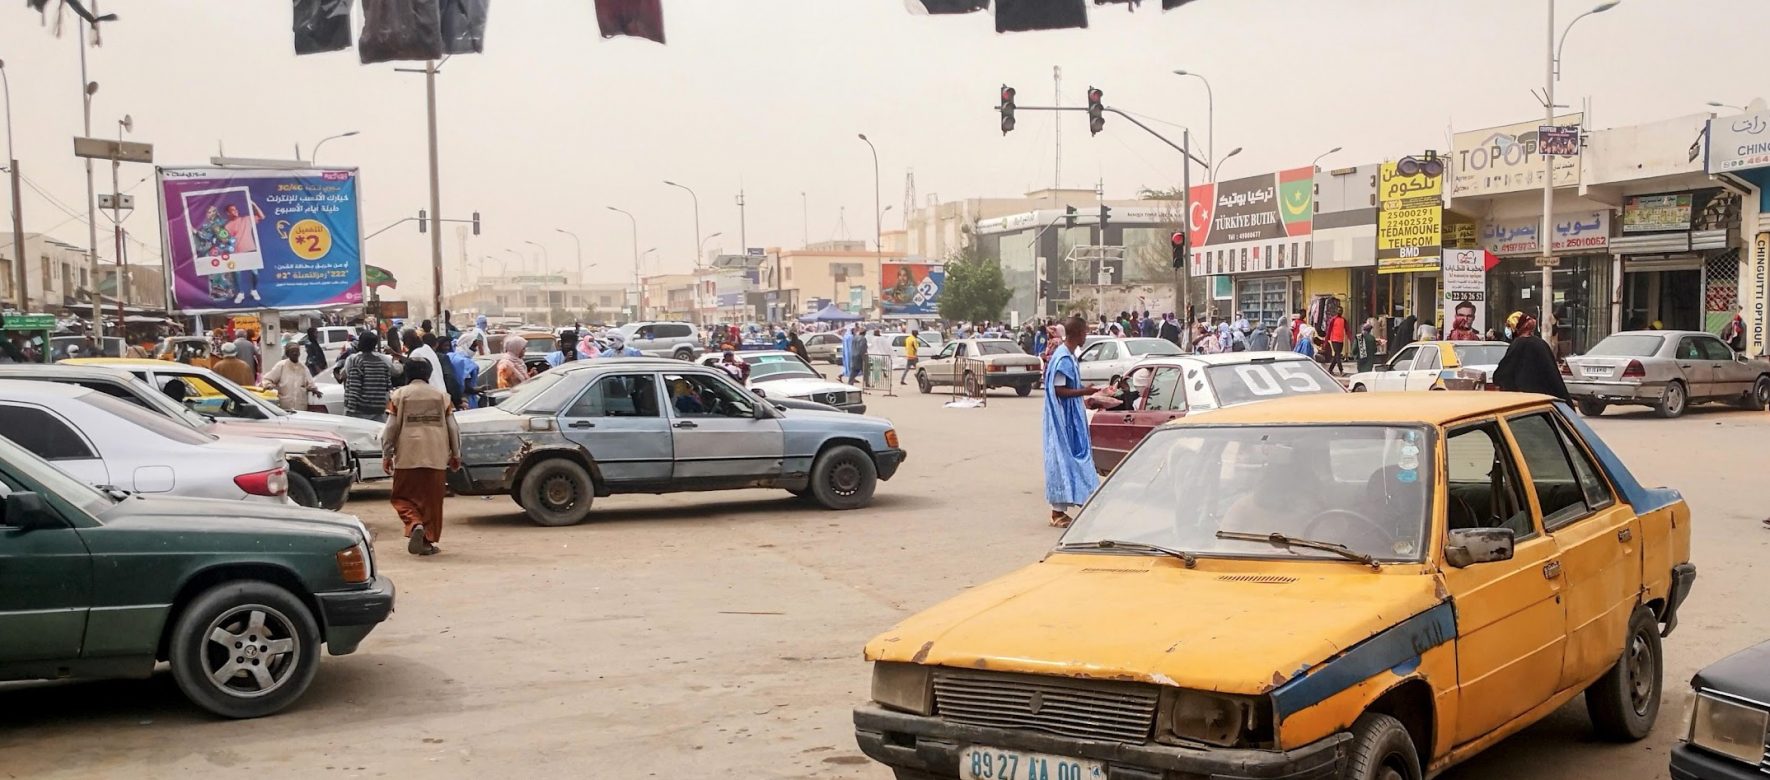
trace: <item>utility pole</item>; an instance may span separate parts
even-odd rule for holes
[[[808,198],[806,193],[801,191],[802,203],[802,248],[809,246],[808,211]]]
[[[748,250],[747,237],[747,225],[745,208],[746,204],[744,192],[740,185],[740,191],[736,198],[736,204],[740,210],[740,242],[743,252],[747,254]]]
[[[105,334],[97,295],[90,287],[96,284],[99,267],[99,261],[97,253],[96,200],[92,161],[88,156],[84,161],[87,194],[89,238],[89,277],[88,301],[92,315],[92,336],[100,341]],[[81,23],[79,27],[80,33],[78,39],[81,72],[83,107],[83,137],[91,137],[91,102],[98,85],[88,80],[86,51],[88,23]],[[45,303],[49,299],[45,290]]]
[[[1054,151],[1055,155],[1054,166],[1053,190],[1061,189],[1061,161],[1062,157],[1061,146],[1061,121],[1054,121]],[[1054,88],[1054,98],[1053,105],[1061,105],[1062,101],[1061,94],[1061,66],[1053,66]]]
[[[3,93],[7,136],[7,152],[11,190],[11,207],[16,285],[18,309],[21,313],[29,311],[27,288],[28,275],[24,244],[19,164],[13,149],[13,133],[11,117],[9,80],[4,67],[4,62],[0,60],[0,89]]]
[[[438,229],[430,230],[433,283],[433,310],[430,316],[440,319],[443,308],[443,268],[442,241],[440,227],[443,217],[440,205],[440,182],[436,96],[436,78],[438,67],[436,60],[428,60],[425,67],[427,108],[429,174],[429,194],[431,217],[436,220]]]

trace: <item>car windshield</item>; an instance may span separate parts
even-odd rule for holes
[[[81,353],[80,357],[108,357],[117,358],[122,357],[126,347],[123,339],[116,337],[106,337],[99,340],[97,355],[87,349],[85,337],[54,337],[50,339],[52,360],[59,361],[70,357],[68,350],[69,346],[79,346]]]
[[[1508,346],[1495,344],[1478,346],[1454,346],[1457,359],[1461,365],[1472,366],[1497,365],[1505,354]]]
[[[1017,344],[1011,341],[1001,340],[976,341],[978,350],[982,355],[1001,355],[1024,354]]]
[[[495,408],[514,414],[548,414],[557,412],[567,404],[575,393],[570,390],[574,387],[581,387],[581,383],[565,381],[574,373],[585,372],[557,372],[549,371],[537,375],[516,386]]]
[[[241,411],[237,414],[229,415],[254,420],[253,414],[245,411],[248,407],[261,413],[263,419],[272,419],[293,414],[267,401],[258,395],[245,389],[232,381],[214,373],[198,373],[188,374],[170,374],[187,380],[202,394],[206,385],[226,398],[235,402]]]
[[[1162,356],[1183,354],[1179,347],[1163,339],[1138,339],[1127,341],[1125,345],[1130,354],[1138,356],[1149,355],[1158,355]]]
[[[820,376],[795,357],[771,356],[770,357],[749,361],[751,368],[749,379],[753,382],[792,378],[820,378]]]
[[[1614,334],[1603,339],[1591,348],[1585,355],[1593,356],[1649,357],[1657,354],[1664,341],[1664,337],[1650,334]]]
[[[89,392],[79,396],[79,400],[158,436],[185,444],[204,444],[214,441],[215,437],[146,410],[138,406],[98,392]]]
[[[1084,508],[1062,540],[1064,545],[1111,541],[1153,545],[1209,556],[1276,558],[1342,559],[1333,552],[1277,543],[1222,538],[1219,533],[1272,535],[1337,544],[1380,561],[1409,562],[1422,560],[1433,471],[1431,435],[1425,427],[1331,424],[1258,426],[1183,426],[1155,430],[1116,470]]]
[[[557,337],[540,335],[524,336],[526,341],[525,356],[539,355],[543,356],[556,350]]]
[[[1268,361],[1215,365],[1209,366],[1203,371],[1210,382],[1214,395],[1220,405],[1229,406],[1295,395],[1340,392],[1342,387],[1311,360],[1273,360]]]
[[[0,495],[7,495],[16,490],[46,490],[89,513],[96,514],[115,504],[116,500],[113,496],[69,475],[4,437],[0,435],[0,466],[6,473],[0,473]],[[22,477],[25,482],[15,481],[15,477]]]

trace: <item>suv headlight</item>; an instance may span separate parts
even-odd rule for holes
[[[1698,747],[1754,765],[1759,764],[1765,756],[1767,731],[1770,726],[1770,712],[1735,703],[1699,693],[1696,698],[1690,727],[1689,742]]]
[[[874,666],[871,696],[874,701],[884,707],[924,716],[931,715],[933,711],[932,676],[930,668],[917,664],[893,662],[877,662]]]
[[[1159,741],[1173,742],[1177,741],[1198,742],[1224,747],[1234,747],[1271,742],[1271,723],[1259,699],[1224,695],[1189,690],[1167,689],[1163,693],[1159,709],[1156,733]]]

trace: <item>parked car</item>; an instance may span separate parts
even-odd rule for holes
[[[751,369],[746,385],[754,394],[770,400],[793,399],[813,402],[856,414],[864,414],[867,409],[863,393],[856,387],[829,380],[792,352],[761,350],[734,353],[734,357],[743,360]],[[699,361],[701,365],[718,368],[724,353],[704,355]]]
[[[168,361],[207,368],[220,359],[213,351],[209,338],[205,336],[181,336],[166,338],[157,343],[153,357],[159,360]]]
[[[162,361],[118,359],[66,360],[68,364],[103,366],[126,370],[156,388],[163,388],[169,381],[178,380],[186,386],[186,404],[224,424],[251,423],[317,430],[331,433],[345,440],[358,467],[360,481],[391,478],[382,465],[380,434],[383,424],[353,417],[305,411],[285,411],[270,400],[236,384],[209,369]]]
[[[288,504],[288,473],[280,446],[274,442],[241,436],[216,436],[196,431],[129,403],[83,387],[50,382],[0,380],[0,434],[73,476],[95,487],[139,493]]]
[[[967,395],[976,395],[983,391],[1000,387],[1009,387],[1022,397],[1027,396],[1041,377],[1042,362],[1038,356],[1026,354],[1015,342],[1004,339],[964,339],[946,343],[928,357],[921,359],[915,375],[919,391],[929,393],[938,385],[961,385]]]
[[[1418,391],[1460,389],[1483,389],[1509,346],[1506,342],[1468,341],[1430,341],[1409,344],[1384,363],[1368,372],[1354,373],[1345,382],[1353,392],[1378,391]]]
[[[1138,363],[1122,378],[1119,407],[1094,411],[1089,422],[1092,457],[1098,473],[1109,473],[1158,426],[1175,419],[1239,405],[1295,395],[1343,393],[1343,387],[1310,358],[1293,352],[1243,352],[1149,357]]]
[[[459,413],[463,468],[449,473],[450,486],[463,495],[511,494],[536,523],[549,526],[570,525],[587,519],[593,498],[618,493],[659,493],[750,488],[782,488],[832,509],[854,509],[870,504],[878,479],[890,480],[906,456],[889,421],[864,416],[781,409],[747,392],[720,370],[673,360],[632,358],[575,362],[539,375],[518,387],[496,407]]]
[[[918,361],[925,361],[937,354],[945,342],[939,330],[924,330],[916,332],[919,341],[918,354]],[[899,372],[907,366],[906,350],[904,346],[907,334],[899,332],[881,334],[890,339],[892,358],[892,369]],[[838,349],[840,339],[838,334]]]
[[[1691,403],[1715,402],[1733,404],[1741,408],[1762,410],[1770,405],[1770,360],[1736,353],[1716,336],[1699,331],[1644,330],[1615,333],[1598,342],[1585,355],[1567,358],[1563,368],[1568,389],[1582,413],[1597,416],[1611,405],[1649,405],[1663,419],[1681,416]]]
[[[378,574],[367,532],[357,518],[297,507],[157,496],[123,496],[91,487],[8,441],[0,440],[0,680],[151,676],[157,662],[167,662],[180,690],[196,705],[224,717],[247,718],[273,714],[298,701],[316,674],[322,646],[332,655],[348,655],[393,610],[393,582]]]
[[[645,321],[628,323],[617,329],[626,340],[626,345],[639,350],[647,357],[671,358],[684,361],[692,360],[702,353],[702,341],[695,326],[684,322],[670,322]]]
[[[840,365],[841,334],[832,332],[806,334],[801,340],[805,346],[808,357],[812,360],[822,360],[834,365]]]
[[[1686,734],[1672,750],[1670,766],[1672,780],[1762,780],[1770,766],[1770,641],[1740,651],[1702,669],[1692,679],[1694,703]]]
[[[317,330],[328,367],[336,364],[346,346],[353,340],[359,329],[347,326],[319,326]],[[306,334],[295,334],[304,339]],[[305,345],[303,345],[303,356],[305,357]]]
[[[294,503],[307,507],[339,510],[346,502],[351,484],[357,477],[357,468],[346,440],[331,432],[292,425],[230,423],[225,426],[174,401],[155,387],[123,369],[65,363],[50,366],[0,366],[0,380],[25,380],[79,386],[129,403],[190,431],[209,436],[244,436],[272,443],[279,447],[287,470],[287,494]]]
[[[1090,343],[1086,343],[1076,359],[1083,383],[1102,383],[1114,376],[1126,374],[1131,368],[1146,356],[1171,356],[1184,354],[1183,350],[1169,341],[1158,338],[1120,338],[1104,337]]]
[[[1643,739],[1658,719],[1664,658],[1661,644],[1692,584],[1690,508],[1675,490],[1645,488],[1570,407],[1533,394],[1485,393],[1323,394],[1245,405],[1175,422],[1153,432],[1097,490],[1048,557],[904,620],[866,645],[874,699],[852,715],[860,748],[906,777],[992,777],[969,767],[1007,763],[1058,777],[1422,778],[1441,772],[1541,719],[1582,694],[1597,736],[1618,742]]]

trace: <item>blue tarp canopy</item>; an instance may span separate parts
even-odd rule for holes
[[[813,314],[800,318],[802,322],[853,322],[862,319],[859,315],[846,312],[833,305],[830,305]]]

